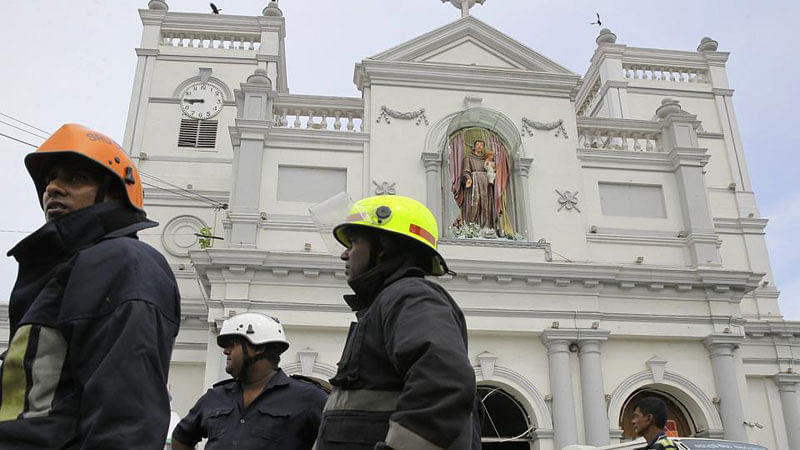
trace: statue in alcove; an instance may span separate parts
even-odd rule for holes
[[[448,166],[452,191],[460,212],[454,224],[454,230],[461,231],[462,237],[504,237],[515,239],[517,236],[506,213],[508,200],[508,191],[510,172],[510,163],[507,150],[500,138],[491,131],[481,128],[467,128],[454,133],[450,138],[450,150]],[[463,233],[464,229],[479,230],[479,236],[473,232]]]

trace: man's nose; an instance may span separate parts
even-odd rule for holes
[[[341,260],[345,261],[349,260],[349,256],[350,248],[346,249],[341,253],[340,258]]]
[[[64,188],[61,182],[61,178],[55,177],[48,181],[45,187],[45,191],[47,195],[51,197],[58,194],[64,194]]]

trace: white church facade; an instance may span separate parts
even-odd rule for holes
[[[468,323],[470,357],[492,421],[484,427],[485,448],[551,450],[571,444],[603,445],[631,438],[631,401],[652,394],[669,402],[671,430],[679,434],[753,442],[778,450],[800,440],[800,323],[781,319],[764,238],[766,219],[760,216],[748,176],[725,66],[728,56],[708,37],[693,51],[640,48],[621,44],[610,30],[601,30],[591,64],[583,75],[576,74],[468,14],[447,25],[356,63],[353,77],[361,98],[302,95],[289,91],[284,41],[286,20],[275,1],[254,17],[172,12],[164,1],[154,0],[140,12],[143,31],[123,147],[129,151],[144,175],[147,214],[162,225],[143,239],[168,257],[182,292],[182,321],[169,376],[174,408],[182,416],[212,383],[227,377],[215,334],[224,318],[249,310],[279,317],[292,344],[280,363],[285,371],[325,380],[333,376],[353,314],[341,299],[348,291],[342,261],[329,253],[308,212],[309,207],[343,190],[354,199],[377,194],[401,194],[423,201],[439,219],[441,252],[455,273],[438,279],[462,307]],[[463,185],[461,175],[479,140],[488,152],[481,156],[493,178],[486,195]],[[466,224],[467,205],[485,201],[493,215],[478,227]]]

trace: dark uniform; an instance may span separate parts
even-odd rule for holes
[[[357,295],[344,297],[354,311],[359,321],[352,323],[336,376],[330,380],[335,389],[326,405],[316,450],[372,450],[377,442],[385,442],[393,448],[421,450],[450,449],[467,450],[480,448],[480,426],[477,415],[475,375],[467,356],[467,336],[464,316],[457,304],[441,286],[424,278],[425,272],[399,257],[382,263],[349,284]]]
[[[163,445],[169,422],[169,401],[166,386],[170,357],[180,321],[179,293],[172,271],[163,256],[150,246],[136,239],[135,232],[158,225],[118,201],[108,201],[79,210],[47,223],[8,252],[19,261],[20,271],[9,302],[10,345],[0,372],[0,449],[71,449],[75,448],[154,449]]]
[[[173,439],[193,447],[203,438],[208,438],[206,450],[255,449],[286,450],[307,450],[312,448],[320,422],[321,414],[327,396],[320,386],[289,377],[279,368],[260,395],[245,410],[243,406],[243,395],[240,385],[233,378],[218,383],[197,401],[186,417],[182,419],[173,432]]]
[[[678,448],[672,440],[662,431],[658,433],[652,441],[648,443],[646,449],[661,450],[678,450]]]

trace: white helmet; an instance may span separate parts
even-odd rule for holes
[[[220,347],[224,347],[230,337],[236,336],[240,336],[253,345],[273,344],[277,344],[281,347],[280,353],[284,352],[289,346],[282,326],[277,319],[268,316],[260,313],[248,312],[233,316],[224,321],[220,332],[217,338],[217,342]]]

